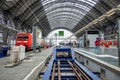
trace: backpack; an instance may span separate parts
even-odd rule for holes
[[[98,46],[100,45],[100,42],[99,41],[95,41],[95,45]]]

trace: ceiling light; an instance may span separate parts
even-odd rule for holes
[[[116,9],[113,9],[109,11],[105,14],[108,16],[112,16],[111,15],[115,14]]]
[[[92,24],[94,24],[98,23],[98,19],[97,19],[93,21]]]
[[[106,15],[104,15],[100,17],[99,16],[98,20],[101,21],[105,19]]]
[[[111,15],[115,14],[115,12],[112,12],[106,16],[113,16]]]
[[[85,27],[89,27],[88,28],[94,24],[90,23]]]

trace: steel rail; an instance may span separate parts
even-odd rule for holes
[[[77,80],[82,80],[82,78],[81,78],[79,74],[78,76],[78,74],[72,63],[69,61],[68,62],[69,64],[73,70],[74,73],[76,74]]]
[[[58,59],[58,80],[61,80],[61,76],[60,67],[60,61]]]
[[[88,77],[89,76],[85,74],[75,63],[72,64],[76,67],[74,68],[78,68],[77,69],[78,74],[83,74],[80,76],[84,79],[82,80],[92,80]]]
[[[69,64],[72,68],[75,74],[76,74],[77,80],[92,80],[78,67],[75,63],[73,64],[72,62],[68,61]]]
[[[54,80],[55,76],[55,72],[56,68],[55,65],[56,67],[55,62],[53,66],[52,76],[51,80]]]

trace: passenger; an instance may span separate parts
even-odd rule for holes
[[[100,42],[99,38],[96,38],[95,45],[95,53],[99,53],[98,52],[100,49]]]
[[[90,41],[87,37],[86,42],[86,48],[89,48],[90,42]]]

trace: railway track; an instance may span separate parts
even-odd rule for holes
[[[70,48],[56,48],[53,54],[53,56],[50,61],[46,62],[48,63],[49,62],[48,66],[46,66],[47,68],[41,72],[40,73],[38,77],[38,80],[100,80],[100,79],[96,77],[93,73],[86,68],[84,67],[85,66],[79,63],[74,59],[74,55],[73,50],[72,52]]]
[[[67,60],[68,61],[63,61],[57,60],[59,61],[55,61],[53,64],[52,72],[50,80],[91,80],[88,75],[86,75],[74,62]]]

